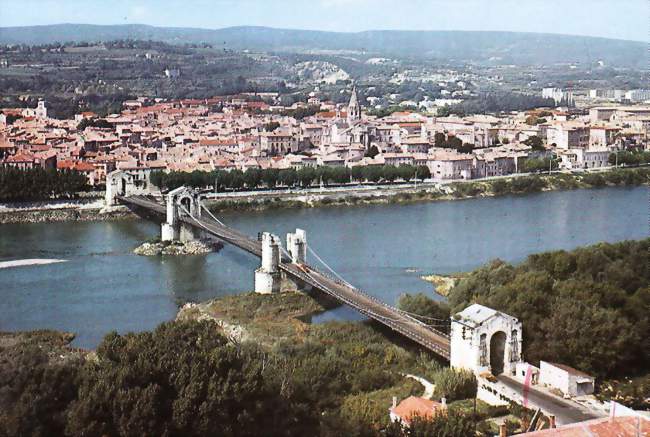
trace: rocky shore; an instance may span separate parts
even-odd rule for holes
[[[209,239],[189,241],[185,243],[177,242],[165,242],[157,241],[144,243],[132,251],[137,255],[146,256],[159,256],[163,255],[167,256],[200,255],[218,251],[223,247],[223,243]]]
[[[455,286],[461,278],[460,276],[448,276],[442,275],[433,274],[429,275],[420,276],[422,280],[432,283],[435,287],[435,292],[440,295],[446,297],[450,294],[449,293]]]
[[[78,221],[102,221],[128,219],[133,219],[138,217],[127,208],[122,206],[110,208],[94,207],[96,208],[83,208],[72,206],[63,208],[16,209],[0,209],[0,225],[4,224],[21,223],[42,223],[55,222]]]

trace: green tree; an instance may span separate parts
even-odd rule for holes
[[[270,188],[274,188],[276,185],[278,181],[279,173],[278,169],[273,169],[269,168],[262,171],[262,181]]]
[[[261,171],[255,168],[248,168],[244,173],[244,180],[246,187],[250,189],[257,188],[260,184],[262,176]]]
[[[532,148],[533,151],[543,151],[545,150],[542,139],[535,135],[534,135],[522,142]]]
[[[365,157],[373,158],[379,154],[380,152],[376,145],[372,145],[364,154]]]

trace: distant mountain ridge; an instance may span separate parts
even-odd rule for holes
[[[55,42],[96,42],[120,39],[153,40],[171,43],[206,43],[238,50],[297,52],[320,50],[338,50],[361,51],[386,56],[400,56],[448,59],[463,61],[485,62],[491,60],[503,64],[595,63],[600,60],[611,66],[648,68],[647,43],[592,37],[552,34],[487,31],[400,31],[386,30],[351,33],[285,29],[247,26],[212,29],[161,27],[137,24],[115,25],[57,24],[44,26],[0,27],[0,44],[43,44]]]

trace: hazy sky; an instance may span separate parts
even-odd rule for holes
[[[159,26],[172,26],[214,28],[242,25],[255,25],[275,27],[343,31],[356,31],[378,29],[458,30],[499,30],[562,33],[648,41],[650,26],[650,0],[17,0],[0,0],[0,26],[10,26],[64,23],[116,24],[123,23],[141,23]]]

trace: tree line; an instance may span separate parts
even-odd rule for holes
[[[417,422],[417,434],[388,423],[389,396],[367,417],[361,415],[368,405],[356,396],[405,379],[396,369],[414,366],[415,355],[376,339],[380,335],[367,326],[351,324],[333,324],[316,339],[308,337],[303,342],[287,341],[268,352],[253,342],[242,343],[226,338],[213,320],[168,322],[160,325],[155,331],[123,335],[112,333],[107,335],[90,358],[67,351],[62,346],[42,341],[53,333],[44,332],[24,333],[25,340],[0,344],[3,359],[0,364],[0,436],[38,435],[97,436],[294,436],[314,435],[329,436],[356,436],[465,435],[474,425],[468,413],[450,409],[448,416]],[[451,400],[476,396],[476,380],[471,373],[437,368],[435,375],[438,389]],[[423,357],[416,359],[430,364],[432,359]]]
[[[250,168],[245,171],[237,170],[224,171],[226,170],[182,172],[168,172],[156,171],[151,174],[151,183],[161,189],[173,189],[183,186],[190,186],[196,188],[216,187],[218,191],[264,188],[287,187],[301,187],[305,188],[322,183],[326,186],[336,184],[371,182],[376,183],[381,181],[391,183],[398,180],[409,181],[416,179],[426,179],[431,177],[428,167],[407,165],[398,166],[388,165],[382,166],[334,167],[325,166],[313,167],[305,167],[298,169],[258,169]]]
[[[0,202],[12,202],[46,200],[60,198],[72,198],[79,192],[88,190],[87,177],[76,171],[36,168],[23,170],[10,167],[0,169]]]
[[[637,165],[646,164],[650,163],[650,151],[620,151],[622,152],[614,153],[610,154],[608,161],[610,165]]]

